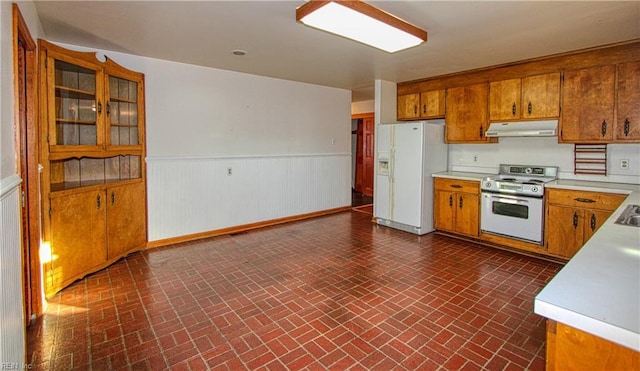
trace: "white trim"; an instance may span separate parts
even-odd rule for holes
[[[17,187],[22,183],[22,179],[16,174],[0,179],[0,198],[3,198]]]
[[[311,157],[350,156],[351,157],[352,155],[349,151],[344,153],[330,153],[308,154],[288,154],[266,155],[244,155],[226,156],[204,155],[171,156],[147,156],[145,160],[148,162],[158,161],[179,160],[187,161],[190,160],[207,160],[230,159],[254,159],[267,158],[271,159],[278,158],[288,158]]]

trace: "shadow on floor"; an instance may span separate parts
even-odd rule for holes
[[[354,207],[373,204],[373,197],[367,196],[366,197],[363,193],[352,190],[352,201],[351,206]]]

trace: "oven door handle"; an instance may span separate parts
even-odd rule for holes
[[[495,201],[512,204],[529,204],[529,202],[526,198],[522,197],[503,195],[498,196],[496,195],[486,195],[488,196],[490,200]]]

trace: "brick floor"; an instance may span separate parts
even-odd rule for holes
[[[28,328],[28,357],[34,369],[151,370],[169,369],[182,370],[296,370],[300,369],[405,370],[544,370],[544,320],[532,312],[534,297],[561,267],[553,263],[432,234],[420,237],[372,224],[367,213],[347,212],[330,216],[135,253],[105,269],[78,281],[51,299],[45,314]]]

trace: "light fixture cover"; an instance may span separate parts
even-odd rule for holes
[[[341,1],[311,0],[296,9],[296,18],[298,22],[366,44],[391,53],[418,45],[427,40],[427,32],[377,8],[361,1]]]

